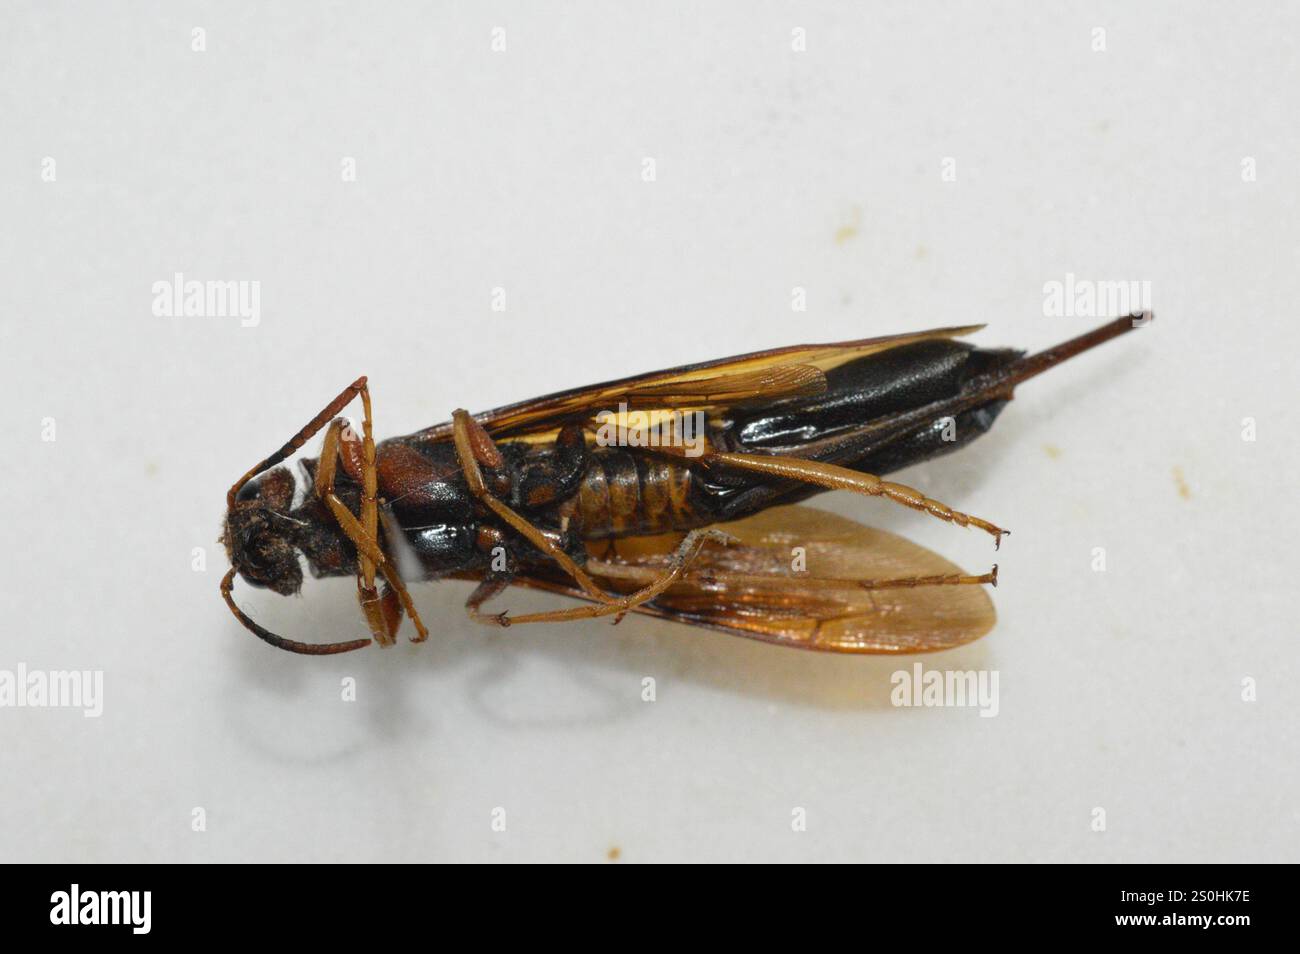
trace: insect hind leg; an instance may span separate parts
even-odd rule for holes
[[[773,455],[713,452],[701,458],[706,465],[720,464],[782,480],[797,481],[829,489],[846,490],[868,496],[879,496],[962,527],[975,527],[993,535],[996,547],[1000,547],[1001,538],[1011,532],[988,521],[954,509],[906,485],[884,480],[878,476],[819,461]]]
[[[595,603],[564,609],[511,616],[504,612],[496,615],[479,614],[479,621],[505,627],[518,624],[570,621],[614,615],[616,623],[633,609],[656,598],[686,574],[706,543],[714,542],[726,545],[734,539],[718,529],[694,529],[684,537],[671,558],[667,570],[637,591],[604,603]],[[489,590],[486,581],[471,596],[471,600],[481,596],[474,607],[474,611],[494,593]]]

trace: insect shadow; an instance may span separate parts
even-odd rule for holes
[[[358,680],[364,730],[355,724],[325,748],[337,758],[382,741],[441,729],[446,685],[465,695],[463,704],[494,726],[539,730],[602,725],[645,718],[655,705],[670,704],[681,687],[706,688],[749,700],[827,710],[893,711],[891,675],[921,660],[928,669],[980,670],[992,667],[997,652],[984,640],[950,650],[920,655],[832,655],[788,649],[668,621],[630,615],[617,625],[603,620],[585,620],[562,626],[501,630],[476,624],[464,616],[462,605],[473,584],[461,581],[446,581],[414,591],[421,607],[436,624],[428,641],[317,659],[307,668],[295,656],[269,652],[256,641],[238,640],[238,693],[280,713],[273,719],[238,717],[260,748],[312,762],[311,746],[282,744],[275,736],[319,735],[320,729],[302,709],[305,700],[324,699],[336,709],[343,678]],[[267,600],[264,612],[277,626],[309,632],[317,639],[345,639],[357,635],[342,622],[356,619],[354,591],[333,581],[311,581],[302,600]],[[553,595],[515,589],[498,598],[501,607],[524,613],[571,603]],[[958,474],[945,474],[944,481],[966,489],[980,485],[978,469],[965,468]],[[881,506],[880,516],[895,516]],[[232,637],[243,634],[232,624]]]

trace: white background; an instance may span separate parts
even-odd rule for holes
[[[104,716],[54,709],[0,709],[0,857],[6,860],[607,860],[775,860],[1294,861],[1297,857],[1296,395],[1300,17],[1294,4],[1038,4],[469,4],[436,10],[385,4],[6,4],[0,43],[0,244],[5,430],[0,668],[103,669]],[[999,625],[978,644],[921,660],[927,667],[998,670],[1002,711],[892,708],[889,675],[912,659],[821,657],[646,619],[493,632],[464,620],[464,582],[415,587],[432,640],[323,660],[279,654],[239,628],[216,593],[226,560],[217,540],[227,487],[360,373],[370,374],[381,438],[554,389],[748,350],[985,320],[979,344],[1039,349],[1098,323],[1043,315],[1043,285],[1071,273],[1088,280],[1150,280],[1156,324],[1026,385],[988,438],[900,478],[1015,531],[1000,553]],[[361,632],[351,583],[328,580],[295,601],[238,588],[252,615],[286,635],[325,641]],[[180,270],[189,278],[261,282],[261,321],[155,317],[150,286]],[[978,572],[995,558],[988,540],[877,502],[828,494],[819,505],[908,535]],[[512,611],[558,604],[542,595],[507,595]],[[342,677],[357,678],[359,701],[340,702]],[[807,288],[807,312],[791,312],[793,287]],[[657,679],[657,702],[640,701],[643,677]],[[490,310],[493,287],[506,288],[507,311]],[[343,157],[356,158],[357,181],[341,181]],[[1258,681],[1258,701],[1241,701],[1244,678]],[[492,28],[505,28],[506,52],[491,51]],[[193,27],[206,29],[206,52],[191,50]]]

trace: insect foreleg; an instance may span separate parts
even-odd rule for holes
[[[377,641],[382,645],[392,645],[402,615],[384,604],[391,599],[386,594],[382,599],[374,585],[374,571],[379,568],[417,630],[416,643],[428,638],[428,633],[400,576],[379,547],[376,532],[368,530],[348,509],[335,492],[334,483],[345,421],[339,419],[332,422],[327,431],[315,477],[314,488],[316,495],[329,507],[340,527],[357,548],[359,568],[358,579],[358,597],[368,624]],[[368,466],[373,475],[374,466],[372,454]],[[369,564],[370,576],[366,578],[363,570]],[[377,526],[377,508],[374,520]]]
[[[376,455],[373,434],[371,402],[367,384],[363,386],[360,392],[363,408],[361,525],[370,539],[378,541],[378,529]],[[380,622],[386,625],[375,584],[376,563],[359,552],[360,575],[358,585],[360,599],[368,616],[372,612],[376,613]],[[417,627],[420,634],[416,641],[427,637],[427,632],[422,631],[422,627]],[[396,633],[389,633],[390,643]]]
[[[313,487],[316,496],[324,502],[334,496],[334,484],[338,463],[346,442],[342,440],[343,428],[347,426],[346,420],[337,417],[329,426],[326,431],[314,478]],[[369,628],[376,641],[382,646],[393,645],[395,633],[385,618],[379,602],[379,595],[373,587],[373,562],[362,556],[358,547],[358,564],[369,564],[372,571],[372,582],[368,589],[364,584],[362,575],[359,570],[357,577],[358,599]]]

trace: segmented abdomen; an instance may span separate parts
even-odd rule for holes
[[[708,522],[700,517],[691,503],[693,472],[687,467],[653,454],[631,452],[625,448],[607,447],[594,449],[578,493],[576,510],[572,517],[573,529],[584,539],[594,539],[653,534],[694,528]]]

